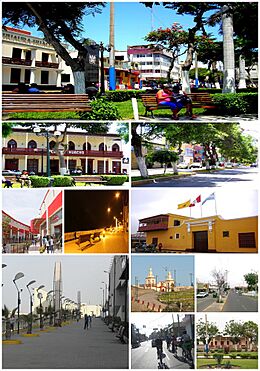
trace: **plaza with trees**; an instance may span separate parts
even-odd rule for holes
[[[185,17],[192,17],[193,21],[188,27],[178,23],[173,23],[167,27],[153,30],[143,37],[153,48],[162,47],[171,54],[172,59],[168,74],[167,82],[170,82],[170,74],[174,64],[181,56],[185,59],[181,66],[181,79],[182,89],[186,92],[191,92],[190,79],[193,75],[197,81],[197,72],[193,67],[196,59],[205,65],[204,71],[205,81],[209,82],[211,87],[206,88],[215,106],[215,115],[226,115],[257,114],[257,92],[251,80],[250,72],[257,63],[257,35],[254,31],[257,27],[257,3],[179,3],[175,2],[161,4],[150,2],[141,5],[155,9],[159,6],[164,7],[174,14],[181,15],[185,22]],[[86,16],[101,14],[106,3],[52,3],[47,10],[42,3],[5,3],[3,7],[3,21],[4,27],[10,25],[17,27],[36,27],[43,33],[44,38],[71,69],[75,83],[75,94],[84,94],[86,90],[86,60],[88,39],[82,37],[83,32],[87,29]],[[11,118],[62,118],[72,118],[100,120],[131,119],[133,114],[131,98],[137,98],[138,110],[141,117],[144,113],[144,108],[141,101],[142,90],[124,90],[122,91],[107,91],[96,100],[91,102],[92,111],[80,113],[76,112],[16,113],[11,114]],[[221,34],[220,41],[210,33],[212,27],[218,27]],[[63,44],[66,43],[75,50],[77,57],[73,58]],[[169,113],[155,112],[156,117],[169,117]],[[198,108],[198,113],[207,114],[207,108]],[[217,66],[218,62],[224,66],[220,70]],[[198,80],[194,86],[198,89]],[[206,91],[200,88],[199,91]]]
[[[245,369],[249,368],[253,369],[257,369],[258,365],[258,355],[257,351],[258,339],[258,324],[254,321],[250,320],[242,321],[244,320],[231,319],[227,320],[223,329],[215,322],[209,321],[206,314],[204,319],[200,318],[196,325],[197,345],[197,368],[240,368]]]

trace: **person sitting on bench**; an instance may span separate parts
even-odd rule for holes
[[[31,181],[29,177],[28,172],[25,170],[23,170],[21,176],[20,175],[21,188],[23,188],[23,186],[27,185],[28,187],[28,189],[31,185]]]
[[[177,84],[172,87],[172,95],[175,100],[175,101],[181,103],[185,108],[186,106],[186,116],[187,116],[192,119],[192,118],[196,118],[197,116],[193,114],[193,112],[192,101],[190,97],[188,97],[186,93],[181,90],[181,86],[178,84]]]
[[[172,119],[178,120],[178,112],[183,108],[183,104],[181,102],[177,102],[173,97],[172,91],[171,90],[168,84],[164,84],[162,88],[157,92],[156,97],[158,105],[159,106],[165,106],[169,107],[172,111]]]

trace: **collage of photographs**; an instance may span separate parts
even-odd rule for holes
[[[258,193],[259,187],[258,154],[259,145],[258,98],[258,1],[224,2],[152,2],[110,0],[106,2],[80,1],[19,1],[2,1],[2,103],[1,107],[2,225],[2,369],[258,369],[258,273],[260,260],[258,250]]]

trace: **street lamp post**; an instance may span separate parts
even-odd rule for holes
[[[47,293],[47,297],[46,298],[49,302],[49,313],[50,317],[49,321],[49,325],[52,325],[53,323],[53,319],[52,304],[53,298],[51,294],[53,293],[53,290],[51,290]]]
[[[32,299],[32,294],[29,288],[29,286],[35,283],[37,281],[33,280],[29,282],[26,286],[29,293],[30,299],[30,318],[28,324],[28,329],[27,334],[31,334],[32,332],[32,326],[33,322],[32,309],[33,304]]]
[[[39,127],[35,127],[33,130],[34,133],[38,136],[43,136],[46,138],[47,144],[47,177],[49,177],[51,176],[50,163],[50,144],[49,142],[50,136],[58,137],[61,133],[59,131],[55,131],[54,134],[55,135],[50,135],[50,133],[48,129],[42,129]],[[43,152],[42,153],[43,155]]]
[[[105,90],[104,67],[104,51],[109,51],[112,49],[108,46],[104,46],[103,42],[101,42],[98,45],[100,52],[100,66],[101,70],[100,79],[100,89],[101,95],[103,95],[105,94]]]
[[[24,277],[24,274],[21,272],[19,272],[19,274],[18,272],[13,280],[13,282],[17,290],[18,296],[18,308],[17,306],[18,314],[18,321],[17,332],[19,335],[20,327],[20,309],[21,299],[20,294],[22,290],[23,289],[19,290],[19,288],[17,286],[16,281],[19,279]]]
[[[106,311],[107,299],[107,285],[103,280],[102,282],[105,286],[105,296],[104,300],[105,306],[105,313],[106,315]]]
[[[100,287],[100,288],[103,292],[102,301],[102,305],[103,319],[104,317],[104,288]]]
[[[37,296],[40,301],[40,330],[44,329],[43,328],[43,318],[42,313],[43,315],[42,300],[43,296],[41,292],[39,292],[41,289],[45,287],[44,285],[40,285],[36,291],[37,291]]]

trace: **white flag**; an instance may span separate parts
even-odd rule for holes
[[[209,195],[202,203],[202,205],[205,203],[210,200],[215,200],[215,193],[213,193]]]

